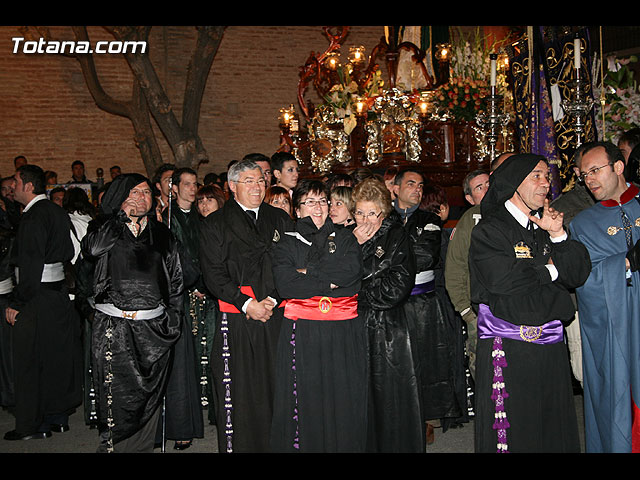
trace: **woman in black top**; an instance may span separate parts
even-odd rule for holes
[[[275,452],[364,452],[366,409],[366,351],[363,325],[357,314],[357,296],[362,276],[362,266],[359,246],[351,231],[334,225],[328,217],[328,194],[326,186],[321,181],[301,181],[294,190],[293,201],[298,220],[294,231],[283,232],[273,252],[273,273],[278,293],[286,302],[278,349],[276,368],[276,386],[271,443]]]

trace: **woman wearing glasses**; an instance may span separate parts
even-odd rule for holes
[[[363,260],[363,275],[362,286],[358,296],[358,312],[365,326],[368,344],[368,419],[367,452],[425,452],[424,425],[421,414],[419,382],[415,367],[415,341],[412,336],[402,307],[413,287],[416,271],[408,236],[392,206],[390,193],[382,181],[369,177],[355,187],[353,197],[355,205],[354,216],[357,225],[353,233],[361,245]]]
[[[357,297],[362,276],[362,265],[360,249],[350,230],[334,226],[328,215],[328,190],[322,182],[315,180],[303,180],[294,188],[293,203],[298,218],[295,231],[283,233],[273,252],[273,274],[279,296],[285,299],[284,319],[279,340],[276,364],[276,381],[271,443],[274,452],[364,452],[366,424],[366,348],[363,324],[357,315]]]

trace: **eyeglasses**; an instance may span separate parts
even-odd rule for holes
[[[250,187],[257,184],[260,185],[266,185],[266,181],[264,178],[260,178],[256,180],[252,179],[248,179],[243,181],[237,181],[234,183],[242,183]]]
[[[301,205],[304,205],[311,208],[315,207],[317,205],[321,205],[319,206],[324,207],[329,204],[328,200],[326,198],[322,198],[317,200],[313,199],[309,199],[303,202],[300,202]]]
[[[369,212],[368,214],[364,214],[364,213],[360,211],[356,211],[354,214],[354,217],[360,218],[364,219],[365,218],[372,220],[375,218],[379,218],[381,216],[382,212],[383,211],[377,212],[379,213],[373,212]]]
[[[614,163],[609,163],[602,166],[593,168],[587,172],[583,173],[582,173],[578,176],[578,180],[582,182],[598,173],[600,170],[606,167],[614,165],[612,164]]]

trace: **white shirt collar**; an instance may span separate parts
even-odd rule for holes
[[[525,228],[527,228],[529,223],[529,219],[528,215],[523,212],[514,204],[508,199],[505,203],[505,207],[509,212],[516,220],[519,224]],[[535,223],[534,225],[534,229],[539,227]],[[537,212],[535,216],[538,216]]]
[[[255,212],[256,214],[256,219],[258,214],[259,208],[260,207],[252,208],[248,208],[246,207],[236,200],[236,202],[244,211],[251,210]]]
[[[27,212],[35,203],[41,200],[46,200],[47,196],[44,194],[38,194],[27,204],[23,210],[23,213]]]

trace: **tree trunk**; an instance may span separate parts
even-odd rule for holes
[[[179,167],[187,166],[195,169],[202,163],[208,162],[208,155],[198,134],[201,103],[208,75],[222,38],[225,26],[203,26],[197,27],[197,36],[195,48],[189,63],[183,101],[182,124],[178,121],[165,90],[147,53],[127,53],[123,55],[134,75],[134,82],[131,101],[116,100],[106,93],[102,86],[91,54],[71,54],[79,62],[88,89],[98,107],[106,112],[127,118],[131,121],[135,131],[134,141],[139,151],[148,175],[153,176],[158,167],[164,162],[151,121],[152,116],[172,150],[174,158],[172,162]],[[104,28],[120,41],[148,41],[150,26],[112,26]],[[75,26],[73,31],[77,41],[89,42],[87,28],[83,26]],[[45,38],[50,39],[49,30],[45,27],[35,27]],[[23,27],[24,32],[28,32],[29,28]]]

